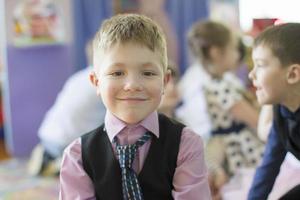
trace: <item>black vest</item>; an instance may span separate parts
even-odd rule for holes
[[[274,123],[276,131],[279,135],[279,137],[282,143],[286,150],[290,152],[299,160],[300,160],[300,145],[299,143],[300,141],[295,141],[292,137],[291,139],[289,131],[290,132],[288,128],[288,123],[287,119],[282,116],[280,112],[280,106],[276,105],[273,110],[274,112]],[[298,130],[298,131],[300,135],[300,130]]]
[[[177,164],[177,158],[181,137],[181,133],[184,125],[170,119],[165,116],[160,114],[159,117],[159,138],[153,137],[144,165],[138,176],[139,181],[145,200],[164,200],[173,199],[171,193],[173,186],[173,177]],[[121,171],[119,164],[114,154],[111,143],[105,131],[103,131],[104,125],[86,134],[81,137],[82,147],[82,155],[83,167],[91,179],[93,183],[97,200],[122,200],[122,194]]]

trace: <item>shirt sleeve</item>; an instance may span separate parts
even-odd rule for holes
[[[203,143],[199,135],[195,134],[192,130],[188,128],[184,128],[182,134],[181,139],[177,161],[177,166],[174,173],[173,184],[174,188],[172,192],[173,198],[176,200],[181,200],[185,199],[194,200],[198,200],[199,198],[207,200],[211,200],[211,195],[208,183],[208,177],[207,170],[204,159]]]
[[[73,200],[75,199],[94,200],[96,199],[94,191],[92,182],[91,180],[84,170],[82,165],[81,154],[81,138],[78,139],[71,143],[65,150],[63,156],[60,173],[60,185],[59,200]]]
[[[257,169],[254,177],[253,182],[248,195],[248,200],[256,200],[267,199],[267,198],[273,187],[275,181],[280,169],[282,163],[284,159],[287,152],[281,142],[278,134],[275,129],[273,124],[269,137],[267,144],[265,148],[264,156],[261,165]]]

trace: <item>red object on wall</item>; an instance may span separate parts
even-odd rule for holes
[[[251,31],[248,33],[252,36],[255,37],[266,28],[269,26],[270,26],[274,25],[277,20],[278,22],[278,19],[276,18],[256,18],[258,19],[253,19],[253,25]]]

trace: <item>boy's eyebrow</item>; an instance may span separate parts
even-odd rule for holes
[[[156,64],[152,62],[148,62],[144,63],[141,63],[141,66],[144,67],[157,67],[157,64]],[[125,64],[121,62],[117,62],[115,63],[111,63],[110,67],[125,67]]]
[[[126,65],[124,63],[116,62],[117,63],[113,63],[109,66],[112,67],[123,67]]]
[[[142,66],[145,67],[149,67],[158,66],[154,63],[152,62],[145,62],[147,63],[143,63]]]

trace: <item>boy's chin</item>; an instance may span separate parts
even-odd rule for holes
[[[267,99],[257,98],[257,103],[258,101],[259,105],[264,106],[262,105],[267,105],[274,104],[274,102],[271,102],[273,101]]]
[[[127,124],[132,125],[138,124],[138,123],[142,121],[145,117],[139,116],[119,116],[118,118],[120,119]]]

